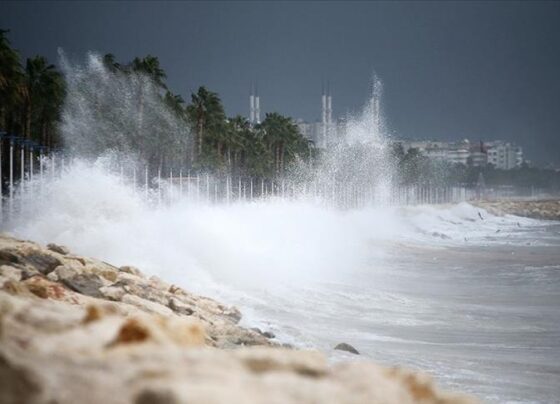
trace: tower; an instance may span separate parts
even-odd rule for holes
[[[261,120],[260,119],[260,97],[258,94],[258,87],[256,87],[255,96],[255,122],[256,124],[260,124]]]
[[[255,110],[255,106],[254,108],[255,102],[254,97],[251,93],[250,98],[250,109],[249,122],[252,123],[254,122]]]
[[[254,123],[255,119],[255,102],[254,89],[254,85],[252,82],[251,87],[251,88],[249,100],[250,108],[249,121],[252,125]]]
[[[330,84],[331,83],[327,82],[327,90],[326,95],[327,99],[326,118],[326,122],[329,128],[332,123],[332,97],[330,93]]]
[[[252,124],[260,124],[260,98],[258,95],[258,90],[255,84],[251,84],[251,93],[249,98],[250,107],[249,122]]]
[[[326,148],[331,136],[332,120],[332,97],[330,94],[330,85],[327,81],[327,85],[323,84],[322,88],[321,105],[321,132],[322,138],[319,144],[323,147]]]
[[[327,97],[324,82],[322,87],[321,106],[321,132],[322,136],[321,141],[320,143],[323,148],[326,148],[327,142]]]

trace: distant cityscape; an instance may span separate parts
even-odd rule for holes
[[[431,160],[477,167],[483,167],[490,165],[498,169],[509,170],[521,167],[524,162],[530,163],[523,158],[523,148],[512,142],[498,140],[470,142],[468,138],[459,141],[413,140],[397,139],[393,142],[401,145],[405,153],[414,148]],[[321,121],[307,122],[301,119],[296,119],[296,124],[301,134],[314,143],[316,147],[325,149],[343,134],[346,130],[346,122],[342,120],[332,120],[332,97],[328,91],[323,90],[321,98]],[[250,122],[255,124],[260,122],[260,99],[253,91],[250,97]],[[374,122],[379,122],[379,105],[374,102],[372,114],[375,114]]]

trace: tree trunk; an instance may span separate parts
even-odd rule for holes
[[[280,147],[281,146],[277,145],[275,151],[275,170],[277,175],[279,174],[280,168]]]
[[[189,164],[190,162],[190,167],[192,167],[196,157],[196,156],[197,134],[195,133],[191,135],[191,138],[189,144],[190,148],[189,152],[190,158]]]
[[[1,106],[0,107],[0,129],[5,130],[7,129],[6,124],[6,107],[5,109],[3,105]]]
[[[44,119],[41,126],[41,144],[44,146],[48,145],[47,144],[47,127],[46,122]]]
[[[51,149],[52,151],[53,145],[52,136],[51,132],[50,132],[47,127],[46,136],[46,145],[50,153]]]
[[[138,152],[142,154],[148,152],[144,150],[144,144],[142,132],[143,132],[143,122],[144,102],[143,91],[141,85],[140,86],[139,96],[138,123],[138,140],[137,144],[139,148]]]
[[[197,136],[198,137],[197,144],[197,159],[200,159],[202,153],[203,133],[204,121],[202,117],[199,118]]]
[[[284,158],[285,156],[284,143],[281,143],[280,146],[280,171],[283,175],[284,169]]]
[[[220,141],[218,141],[217,144],[217,153],[220,159],[220,161],[223,157],[223,143]],[[229,149],[228,147],[228,151],[229,153]]]
[[[32,109],[31,96],[29,96],[27,101],[26,104],[26,110],[25,123],[24,136],[27,140],[31,138],[31,127]]]

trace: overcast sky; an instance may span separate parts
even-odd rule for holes
[[[10,40],[25,58],[39,53],[55,61],[58,46],[73,58],[83,58],[86,52],[114,53],[122,63],[149,53],[158,56],[167,74],[169,87],[188,100],[190,92],[202,85],[218,92],[223,99],[228,115],[248,114],[248,98],[251,80],[258,80],[262,112],[274,111],[308,120],[319,119],[322,80],[330,80],[335,118],[359,109],[367,97],[372,72],[376,71],[385,85],[384,108],[390,131],[395,136],[411,138],[456,139],[502,139],[516,142],[525,148],[527,157],[538,163],[553,162],[560,165],[560,2],[348,2],[130,2],[9,2],[0,2],[0,28],[11,29]]]

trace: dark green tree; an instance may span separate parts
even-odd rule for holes
[[[7,36],[8,30],[0,29],[0,129],[15,130],[15,126],[17,118],[17,109],[19,108],[24,97],[23,87],[24,73],[20,61],[18,52],[12,48]]]
[[[48,119],[53,120],[58,118],[57,112],[61,106],[64,93],[64,87],[62,78],[60,74],[56,69],[54,65],[48,63],[47,59],[41,56],[34,57],[26,60],[24,87],[24,118],[23,133],[25,138],[32,139],[32,123],[36,123],[35,127],[43,128],[42,133],[45,137],[43,141],[47,142],[45,131]]]
[[[191,103],[186,107],[187,115],[195,135],[193,140],[191,161],[199,167],[206,166],[212,163],[219,163],[216,159],[221,159],[220,150],[223,146],[224,140],[224,133],[226,129],[226,115],[221,101],[217,93],[208,90],[202,86],[191,97]],[[212,150],[213,145],[217,150]]]

